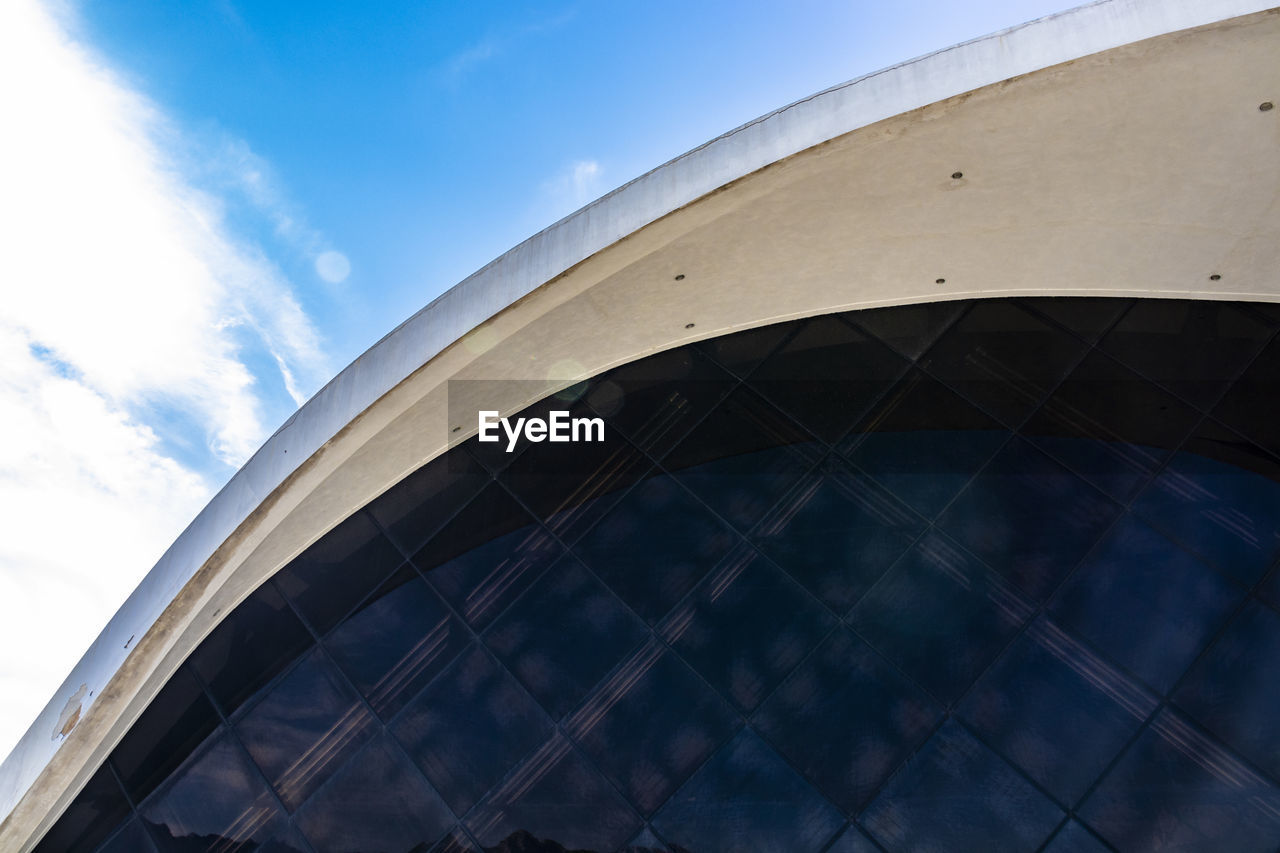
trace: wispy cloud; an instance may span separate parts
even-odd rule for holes
[[[543,194],[547,201],[551,221],[558,219],[578,209],[599,196],[602,191],[604,169],[598,161],[590,159],[573,161],[543,184]]]
[[[341,284],[350,272],[350,265],[345,255],[333,248],[322,233],[309,224],[305,213],[288,196],[270,163],[253,151],[247,142],[215,127],[204,127],[200,132],[171,138],[165,152],[177,158],[180,172],[211,195],[209,206],[221,210],[226,203],[236,201],[252,215],[265,221],[273,235],[289,253],[313,265],[321,279],[329,284]]]
[[[300,404],[331,372],[318,334],[281,269],[229,226],[226,199],[189,172],[194,153],[166,147],[183,136],[155,106],[123,84],[35,0],[6,0],[0,4],[0,77],[6,128],[0,139],[0,347],[0,519],[0,696],[0,755],[7,750],[119,603],[230,471],[254,452],[279,417],[281,394]],[[273,222],[281,241],[311,260],[334,250],[285,199],[267,164],[241,143],[219,137],[207,162]]]
[[[597,192],[601,176],[601,166],[596,160],[574,162],[569,173],[569,181],[573,194],[575,203],[580,206],[593,199]]]
[[[449,58],[445,65],[445,72],[447,77],[453,79],[464,75],[477,66],[492,58],[501,52],[508,40],[495,37],[488,37]]]
[[[489,34],[445,60],[441,67],[441,76],[445,82],[454,85],[474,70],[489,61],[499,57],[521,42],[564,26],[576,17],[577,9],[571,8],[558,14]]]

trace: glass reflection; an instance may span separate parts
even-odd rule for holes
[[[232,612],[183,665],[36,849],[43,851],[297,851],[301,853],[502,853],[918,850],[1274,850],[1280,847],[1280,692],[1280,441],[1271,415],[1280,368],[1280,312],[1249,304],[1115,299],[1003,299],[857,311],[769,326],[660,353],[592,379],[572,406],[607,419],[614,443],[567,454],[563,445],[528,444],[511,457],[469,441],[415,472],[325,536]]]

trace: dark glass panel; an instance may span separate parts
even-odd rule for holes
[[[1138,300],[1100,344],[1101,348],[1147,377],[1156,381],[1190,403],[1205,410],[1212,405],[1270,338],[1275,329],[1255,316],[1228,303],[1174,299]]]
[[[459,657],[409,705],[390,726],[391,731],[457,815],[465,813],[522,758],[547,739],[554,729],[550,720],[520,685],[479,646]]]
[[[546,443],[520,455],[499,476],[507,486],[562,542],[571,543],[596,521],[634,484],[645,476],[653,464],[617,432],[606,429],[603,442]]]
[[[428,849],[427,853],[483,853],[461,826],[455,826],[440,842]],[[417,851],[409,851],[409,853],[417,853]]]
[[[282,814],[272,814],[265,824],[246,840],[236,840],[234,836],[212,835],[196,835],[174,836],[167,826],[144,823],[151,836],[153,847],[161,853],[224,853],[228,851],[251,851],[255,853],[301,853],[308,850],[305,842],[296,829],[291,826]],[[260,812],[247,813],[245,819],[250,820],[262,817]],[[138,853],[131,849],[128,853]]]
[[[918,359],[934,342],[937,338],[972,302],[966,301],[949,301],[852,311],[842,315],[911,360]]]
[[[258,690],[306,650],[314,642],[311,636],[272,584],[264,584],[239,605],[225,619],[200,645],[189,659],[190,664],[226,714],[230,715]]]
[[[709,355],[725,368],[739,377],[745,377],[781,343],[798,325],[795,321],[761,327],[699,342],[694,347]]]
[[[644,624],[572,557],[563,557],[511,606],[486,632],[485,643],[556,720],[576,706],[596,683],[648,634]]]
[[[1086,347],[1084,343],[1053,327],[1010,301],[977,302],[920,360],[920,364],[936,377],[1010,427],[1017,427],[1078,360]]]
[[[306,843],[297,828],[291,825],[278,829],[278,836],[263,843],[256,853],[303,853],[307,847]]]
[[[1239,304],[1250,312],[1264,321],[1270,323],[1274,326],[1280,326],[1280,303],[1274,302],[1247,302]]]
[[[1008,444],[956,499],[938,521],[939,526],[1035,600],[1042,600],[1052,593],[1120,514],[1121,508],[1071,472],[1019,438]]]
[[[648,453],[659,457],[678,441],[733,388],[737,380],[696,349],[685,347],[666,351],[616,369],[587,393],[587,403],[606,418],[610,427],[615,427]]]
[[[310,850],[238,740],[224,737],[192,671],[236,720],[271,778],[310,773],[289,796],[321,848],[482,851],[411,764],[416,763],[498,851],[565,851],[557,840],[661,850],[808,848],[847,853],[869,849],[865,827],[846,823],[860,807],[886,845],[963,847],[969,832],[984,850],[1044,842],[1049,853],[1106,849],[1095,828],[1123,849],[1160,845],[1226,850],[1278,847],[1273,659],[1280,655],[1280,462],[1255,442],[1274,444],[1275,342],[1245,365],[1276,324],[1253,305],[1137,304],[1102,340],[1101,351],[1067,369],[1130,303],[1125,300],[1034,300],[902,307],[789,323],[666,352],[583,384],[633,465],[534,443],[489,454],[502,486],[463,447],[412,475],[369,507],[398,543],[417,552],[430,581],[405,564],[372,579],[360,571],[289,590],[321,627],[339,619],[324,644],[413,752],[407,759],[385,734],[338,669],[294,689],[311,636],[270,582],[229,615],[143,717],[112,756],[146,798],[138,816],[103,817],[122,796],[85,789],[38,848],[157,853],[211,849]],[[790,411],[735,383],[756,368],[770,382],[844,336],[829,364],[809,362],[838,380],[847,371],[875,403],[838,446],[856,465],[835,457],[802,426],[855,418],[842,394],[804,394],[803,383],[769,389]],[[870,329],[902,365],[938,338],[917,371],[862,387],[858,352],[888,353],[861,333]],[[1030,410],[1038,394],[1052,399],[1024,428],[1065,464],[1018,438],[988,461],[1010,418]],[[1180,448],[1187,399],[1204,405],[1239,367],[1246,373]],[[1120,508],[1070,469],[1121,495],[1154,471],[1128,519],[1104,534]],[[1065,817],[1040,834],[1049,799],[1065,808],[1088,789],[1080,823]],[[919,744],[941,712],[923,690],[959,705],[937,740]],[[582,555],[588,569],[571,561],[543,574],[562,554],[538,513]],[[585,410],[572,394],[540,401],[522,415]],[[1141,728],[1157,699],[1137,682],[1176,691],[1152,729]],[[634,438],[676,473],[649,479]],[[474,638],[450,606],[465,612],[519,678]],[[1021,596],[1050,601],[1049,614],[1015,636],[1033,608]],[[648,640],[627,605],[676,643]],[[949,502],[934,531],[913,546],[924,519]],[[280,735],[248,731],[270,707]],[[766,556],[755,556],[723,518],[739,526]],[[826,630],[853,602],[852,627]],[[563,716],[559,733],[536,699]],[[728,571],[735,545],[747,568]],[[1255,582],[1257,599],[1236,610]]]
[[[945,704],[956,701],[1031,615],[1032,606],[995,574],[935,533],[929,533],[907,553],[852,611],[849,618],[854,630]]]
[[[885,396],[841,444],[841,451],[862,470],[870,474],[899,498],[926,517],[933,518],[1007,440],[1009,434],[999,423],[923,372],[914,369]]]
[[[826,853],[879,853],[881,848],[873,842],[855,825],[850,825],[831,847],[827,848]]]
[[[219,718],[196,679],[183,667],[174,674],[113,751],[110,758],[132,800],[140,803],[219,726]]]
[[[819,459],[822,451],[808,436],[785,416],[749,390],[740,387],[703,420],[663,461],[663,465],[722,517],[741,528],[747,529]]]
[[[499,484],[493,483],[482,491],[413,557],[413,561],[426,575],[429,582],[477,630],[486,625],[538,577],[560,552],[560,547]]]
[[[103,846],[99,848],[98,853],[154,853],[155,849],[148,834],[140,819],[133,819]],[[72,853],[76,848],[63,848],[58,846],[49,849],[64,850],[68,853]],[[41,853],[43,847],[36,847],[37,853]]]
[[[643,815],[651,815],[736,728],[738,715],[676,656],[652,642],[632,655],[597,689],[583,707],[565,722],[565,729]]]
[[[1273,853],[1280,844],[1280,789],[1253,771],[1171,709],[1162,710],[1077,812],[1081,818],[1118,850],[1152,850],[1163,849]]]
[[[1258,591],[1259,598],[1269,602],[1275,608],[1280,609],[1280,563],[1272,570],[1269,576],[1261,585]]]
[[[619,848],[640,827],[640,820],[622,798],[582,757],[562,735],[556,735],[530,756],[467,817],[465,823],[481,844],[490,849],[524,850],[529,845],[520,843],[526,838],[552,841],[568,850],[608,851]]]
[[[823,472],[805,476],[758,527],[752,539],[771,558],[837,613],[845,613],[921,533],[923,521],[870,479],[850,471],[844,464],[828,459]]]
[[[572,547],[585,563],[646,620],[653,623],[665,615],[738,540],[736,534],[670,476],[657,476],[639,483],[610,513]]]
[[[1113,325],[1117,318],[1132,304],[1133,300],[1122,298],[1066,297],[1025,297],[1017,300],[1018,303],[1047,317],[1088,341],[1094,342]]]
[[[500,484],[491,482],[414,555],[413,559],[423,571],[429,571],[442,564],[492,542],[536,526],[536,521]]]
[[[941,710],[921,690],[865,644],[845,630],[840,630],[811,655],[762,706],[754,718],[755,727],[775,748],[849,815],[861,809],[899,764],[919,746],[941,717]]]
[[[1155,480],[1135,501],[1134,512],[1189,550],[1249,587],[1258,581],[1280,552],[1280,461],[1213,422],[1206,420]]]
[[[1104,354],[1094,351],[1082,361],[1038,412],[1033,415],[1023,430],[1034,442],[1119,501],[1129,501],[1193,428],[1199,417],[1196,411]]]
[[[956,722],[949,720],[891,780],[864,813],[861,820],[872,836],[889,850],[949,850],[1034,851],[1048,838],[1065,814],[1056,805]]]
[[[167,780],[139,810],[160,853],[199,853],[243,849],[284,852],[303,848],[290,842],[294,833],[279,805],[230,733],[225,728]]]
[[[1177,692],[1176,702],[1199,722],[1250,761],[1276,778],[1280,778],[1280,740],[1277,736],[1277,724],[1280,713],[1280,674],[1276,671],[1280,657],[1280,614],[1256,602],[1250,602],[1193,668]]]
[[[641,829],[640,833],[631,839],[623,850],[623,853],[671,853],[672,849],[668,844],[660,839],[648,825]]]
[[[462,451],[447,453],[428,463],[401,481],[369,505],[368,511],[387,532],[388,536],[407,554],[415,551],[489,481],[489,474],[472,456]]]
[[[317,649],[305,658],[255,704],[234,727],[255,762],[262,770],[288,809],[293,812],[373,734],[373,716],[323,655]]]
[[[1066,805],[1077,802],[1157,706],[1158,699],[1047,620],[1040,620],[992,667],[967,696],[959,712],[972,729],[1010,761]]]
[[[318,633],[325,633],[385,579],[404,558],[365,513],[357,513],[336,527],[276,575],[276,584]]]
[[[333,631],[324,641],[335,660],[383,720],[389,719],[456,656],[469,642],[471,634],[411,566],[405,565],[398,571],[357,610]]]
[[[821,316],[805,322],[798,332],[753,372],[748,383],[825,441],[834,442],[884,393],[886,386],[905,371],[909,363],[880,342],[834,316]]]
[[[455,820],[449,809],[412,766],[389,736],[383,734],[357,755],[304,805],[295,818],[315,853],[402,853],[430,849],[447,835]]]
[[[1214,411],[1215,417],[1274,454],[1280,454],[1280,336],[1270,342],[1231,387]]]
[[[1064,824],[1044,849],[1045,853],[1108,853],[1112,849],[1101,841],[1079,822],[1072,820]]]
[[[103,764],[62,814],[56,823],[35,848],[35,853],[90,853],[109,835],[131,817],[131,808],[109,767]],[[138,850],[146,849],[141,845]]]
[[[450,458],[449,464],[470,468],[473,461],[479,463],[483,469],[492,475],[499,472],[530,444],[522,441],[511,451],[507,451],[507,442],[501,441],[496,443],[479,441],[479,436],[475,435],[451,449],[451,454],[469,456],[466,460]]]
[[[745,387],[739,386],[723,401],[663,460],[664,466],[674,472],[731,457],[794,445],[802,449],[812,441],[812,436],[796,425],[778,409]]]
[[[720,750],[670,800],[653,819],[653,825],[667,839],[685,849],[702,853],[785,850],[800,853],[819,852],[845,824],[838,811],[781,759],[749,728]]]
[[[659,634],[705,678],[742,709],[749,712],[814,648],[836,622],[804,589],[755,550],[744,544],[729,554],[667,618],[658,629]]]
[[[1062,588],[1051,607],[1056,621],[1162,692],[1168,690],[1222,624],[1244,593],[1230,582],[1135,518],[1126,516]]]

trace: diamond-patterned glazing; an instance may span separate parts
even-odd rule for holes
[[[952,850],[1277,850],[1280,836],[1280,445],[1273,411],[1280,396],[1280,314],[1250,304],[1118,299],[1001,299],[855,311],[770,326],[662,352],[591,379],[572,402],[535,404],[604,418],[607,440],[599,445],[528,444],[514,454],[469,440],[427,464],[323,537],[224,619],[172,678],[35,849],[87,853],[241,850],[311,853],[485,853]]]

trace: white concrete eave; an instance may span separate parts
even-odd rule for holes
[[[439,297],[352,363],[282,426],[197,516],[111,620],[0,768],[0,850],[29,850],[56,819],[187,654],[248,593],[343,518],[475,427],[447,421],[446,382],[458,378],[533,378],[552,388],[689,340],[831,310],[987,295],[1046,294],[1179,296],[1280,301],[1280,110],[1259,111],[1260,101],[1280,101],[1280,13],[1251,0],[1104,0],[889,68],[812,96],[745,125],[648,173],[527,240]],[[477,398],[469,403],[510,412],[530,400]]]

